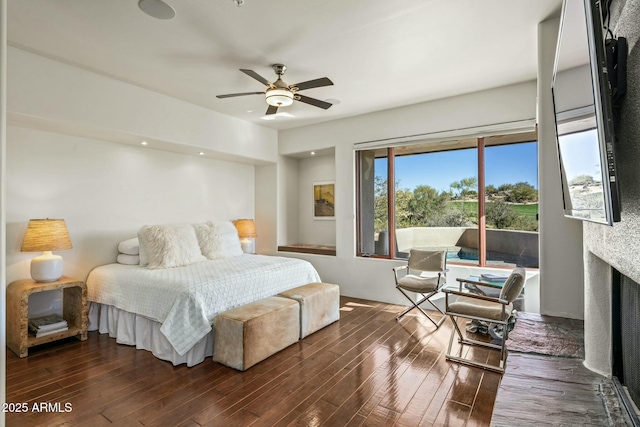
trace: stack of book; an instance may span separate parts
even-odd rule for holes
[[[506,282],[506,281],[508,277],[507,275],[485,273],[487,274],[481,274],[481,279],[484,280],[492,282]]]
[[[55,314],[53,315],[31,319],[30,318],[28,324],[30,332],[34,334],[38,338],[49,335],[66,331],[68,330],[68,326],[67,321],[63,319],[60,315]]]

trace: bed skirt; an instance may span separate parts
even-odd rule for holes
[[[162,360],[170,361],[173,365],[186,364],[190,367],[203,362],[206,357],[213,356],[213,331],[207,334],[182,356],[178,354],[160,330],[161,324],[142,316],[119,309],[113,306],[89,302],[89,331],[98,331],[102,334],[108,333],[111,338],[115,338],[117,343],[134,346],[138,349],[150,351],[156,357]]]

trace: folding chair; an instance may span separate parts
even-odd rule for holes
[[[485,369],[501,373],[505,372],[507,356],[506,343],[509,333],[508,327],[509,319],[513,309],[513,303],[522,291],[525,281],[526,271],[523,267],[514,269],[502,287],[499,297],[493,297],[458,291],[450,289],[445,289],[445,311],[447,316],[451,318],[454,327],[452,331],[447,352],[446,359],[455,362]],[[459,327],[457,321],[458,317],[477,320],[502,326],[503,333],[499,343],[478,341],[465,337]],[[492,365],[475,361],[462,357],[463,345],[476,345],[500,351],[500,360],[498,365]],[[453,339],[456,334],[458,335],[458,342],[461,343],[459,356],[451,353]],[[458,297],[454,302],[450,302],[450,294]]]
[[[446,257],[447,251],[432,251],[416,249],[411,249],[407,265],[393,268],[397,288],[412,304],[395,318],[398,320],[413,309],[417,309],[433,323],[437,328],[443,323],[446,318],[445,313],[437,306],[430,299],[440,291],[446,282]],[[436,322],[420,305],[428,301],[436,310],[442,314],[442,318]],[[416,302],[404,291],[414,292],[421,295],[421,298]]]

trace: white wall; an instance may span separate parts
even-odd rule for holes
[[[298,195],[299,181],[299,168],[297,159],[284,156],[280,156],[277,166],[277,181],[269,183],[271,186],[276,185],[276,191],[278,195],[277,212],[277,224],[274,223],[269,225],[277,230],[277,241],[263,242],[272,250],[267,253],[274,253],[278,245],[282,245],[300,243],[299,238],[299,199]]]
[[[591,77],[591,72],[588,64],[559,72],[555,79],[554,87],[563,87],[563,96],[559,97],[555,101],[555,109],[559,112],[563,112],[582,107],[593,105],[593,99]],[[549,55],[549,59],[545,63],[545,69],[548,73],[549,60],[556,51],[550,52],[545,50],[545,56]],[[553,31],[556,20],[552,20],[549,24],[549,31]],[[547,37],[553,38],[552,33]]]
[[[542,314],[580,319],[584,318],[584,285],[582,253],[582,225],[580,221],[564,218],[563,207],[554,119],[553,101],[551,91],[551,86],[555,55],[555,49],[560,19],[553,19],[539,24],[538,31],[538,101],[537,108],[539,164],[538,168],[539,190],[541,196],[539,204],[540,292],[540,308]],[[574,107],[586,105],[579,101]]]
[[[383,111],[282,131],[278,135],[279,153],[283,155],[306,152],[323,148],[342,146],[347,143],[350,153],[354,143],[459,129],[531,119],[535,118],[536,98],[536,82],[531,82],[507,86]]]
[[[180,222],[196,222],[214,219],[252,218],[254,214],[254,166],[161,151],[10,126],[7,139],[7,282],[29,277],[29,261],[36,254],[19,252],[29,218],[65,218],[74,249],[60,253],[65,261],[64,274],[84,280],[92,267],[115,261],[117,242],[135,236],[141,225]]]
[[[335,220],[318,220],[313,218],[313,183],[320,182],[335,181],[335,155],[312,157],[299,160],[299,242],[289,242],[295,243],[335,246],[336,242],[336,227]]]
[[[272,225],[278,223],[278,199],[277,186],[273,184],[277,181],[277,164],[255,166],[255,205],[262,207],[255,210],[255,221],[257,237],[255,239],[255,252],[263,254],[276,254],[276,247],[270,244],[277,241],[277,227]]]
[[[400,261],[361,258],[355,257],[356,236],[355,227],[355,182],[354,143],[367,141],[466,128],[470,127],[532,119],[536,111],[536,82],[530,82],[369,114],[279,132],[279,151],[281,155],[288,155],[326,148],[335,149],[336,213],[335,226],[337,257],[295,254],[312,262],[324,280],[339,284],[344,295],[394,303],[404,303],[393,285],[392,267],[404,263]],[[471,269],[461,267],[459,274],[468,275]],[[278,192],[286,191],[285,187],[279,186]],[[452,272],[450,279],[455,283],[455,276]],[[282,227],[287,225],[279,222],[277,226]]]

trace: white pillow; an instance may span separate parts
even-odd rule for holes
[[[117,263],[128,265],[138,265],[140,262],[140,257],[137,255],[131,255],[120,253],[117,257]]]
[[[144,241],[139,238],[138,237],[139,243],[139,249],[140,265],[143,266],[147,266],[148,264],[148,258],[147,254],[146,245]]]
[[[206,223],[193,224],[201,251],[204,256],[209,259],[218,259],[241,255],[243,254],[237,231],[234,225],[229,221],[210,221]]]
[[[240,241],[236,227],[231,221],[223,221],[221,222],[210,222],[217,230],[219,237],[219,248],[225,255],[227,257],[242,255],[244,253]]]
[[[120,242],[118,246],[118,251],[123,254],[132,255],[139,255],[139,238],[132,238],[127,240]]]
[[[144,226],[139,230],[138,235],[141,245],[145,247],[146,253],[148,260],[148,268],[153,269],[167,268],[188,265],[197,262],[206,260],[206,258],[202,255],[194,229],[190,224],[173,224],[171,225],[148,225]]]

